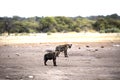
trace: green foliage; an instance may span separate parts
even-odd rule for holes
[[[120,16],[119,16],[116,14],[111,14],[113,15],[101,16],[84,17],[77,16],[79,17],[67,17],[63,16],[51,17],[31,17],[27,18],[16,16],[11,17],[13,18],[5,17],[0,17],[0,34],[5,33],[9,33],[7,34],[14,33],[40,33],[38,32],[47,33],[49,35],[48,33],[63,32],[71,32],[73,31],[78,32],[85,31],[83,32],[97,31],[101,33],[120,32]]]
[[[41,18],[40,21],[40,26],[39,30],[42,30],[42,32],[54,32],[55,30],[56,24],[56,20],[52,17],[44,17],[46,18]],[[53,29],[54,29],[54,30],[53,31]]]
[[[2,21],[0,21],[0,33],[4,33],[4,22]]]
[[[76,28],[75,29],[76,32],[80,32],[82,30],[78,27]]]
[[[47,32],[47,35],[51,35],[51,32]]]
[[[113,33],[116,32],[120,32],[120,21],[119,16],[118,16],[115,14],[114,14],[110,16],[106,16],[105,18],[98,18],[96,22],[93,24],[93,28],[101,33],[111,33],[109,32]]]
[[[105,33],[111,33],[109,32],[114,33],[114,32],[119,33],[120,31],[120,29],[116,28],[107,28],[109,29],[105,29]]]

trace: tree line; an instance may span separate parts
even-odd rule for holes
[[[0,17],[0,34],[5,33],[9,33],[7,34],[14,33],[40,33],[53,32],[51,33],[60,32],[78,32],[85,31],[83,32],[92,31],[96,31],[102,33],[109,33],[120,32],[120,16],[116,14],[111,14],[113,15],[101,16],[97,16],[81,17],[82,16],[72,17],[59,16],[51,17],[40,17],[34,16],[36,17],[30,17],[26,18],[17,16],[9,17]]]

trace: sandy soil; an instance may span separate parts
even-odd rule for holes
[[[52,44],[29,44],[5,45],[1,45],[0,48],[0,80],[120,80],[120,42],[102,42],[100,43],[93,42],[89,43],[73,43],[73,44],[72,48],[68,50],[68,53],[69,57],[67,58],[64,57],[62,52],[60,55],[61,56],[57,58],[57,65],[59,66],[54,67],[52,61],[48,61],[48,66],[44,66],[43,61],[43,55],[47,52],[45,52],[47,49],[52,50],[54,50],[57,45],[61,44],[62,43]],[[86,45],[90,46],[88,49],[86,46]],[[104,46],[104,48],[101,48],[101,46]]]

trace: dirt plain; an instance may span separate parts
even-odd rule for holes
[[[31,44],[3,45],[0,46],[0,80],[120,80],[120,42],[97,42],[85,43],[81,42],[83,43],[71,43],[73,44],[72,48],[68,50],[68,53],[69,57],[67,58],[64,57],[62,52],[60,55],[61,56],[57,58],[57,65],[59,66],[54,67],[52,61],[48,61],[48,66],[44,66],[43,61],[43,57],[46,52],[46,50],[54,50],[56,46],[63,43],[50,44],[46,43],[42,44],[41,43],[37,44]],[[90,47],[85,47],[88,46]]]
[[[74,35],[68,34],[55,34],[47,36],[46,34],[38,34],[40,35],[22,36],[0,36],[0,80],[120,80],[120,35],[118,34],[89,34],[91,35],[85,34],[72,34]],[[64,44],[66,43],[72,43],[73,45],[71,49],[68,49],[68,56],[70,57],[66,58],[64,56],[62,52],[58,58],[57,56],[57,65],[59,66],[53,66],[52,60],[47,62],[48,66],[44,66],[43,57],[46,52],[46,50],[55,50],[56,45]],[[90,46],[88,47],[85,46]]]

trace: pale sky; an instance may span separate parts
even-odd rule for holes
[[[0,17],[6,16],[10,17],[15,16],[25,17],[29,17],[40,16],[38,17],[45,16],[66,16],[68,17],[83,16],[83,17],[95,15],[108,15],[116,13],[119,15],[120,15],[120,0],[0,0]]]

